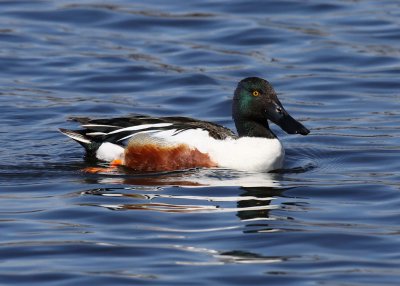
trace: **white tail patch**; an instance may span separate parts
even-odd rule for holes
[[[105,161],[110,162],[116,159],[123,159],[124,149],[124,148],[118,145],[109,142],[105,142],[100,146],[96,152],[96,157],[101,160]]]

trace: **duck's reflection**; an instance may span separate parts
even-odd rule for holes
[[[279,174],[272,173],[244,172],[221,169],[204,169],[200,170],[194,169],[193,170],[158,173],[130,173],[129,171],[119,172],[119,171],[112,175],[109,173],[106,175],[98,174],[91,176],[85,176],[84,182],[87,183],[113,184],[111,185],[119,184],[135,186],[162,186],[203,187],[261,187],[280,187],[279,178]]]
[[[87,183],[99,183],[108,187],[80,191],[78,204],[100,207],[115,211],[143,211],[163,213],[189,215],[177,225],[173,222],[169,225],[161,225],[150,223],[144,218],[141,228],[145,232],[154,232],[161,235],[167,233],[170,239],[172,233],[179,233],[179,238],[174,238],[174,245],[166,245],[165,247],[178,248],[183,251],[194,252],[199,251],[209,257],[202,261],[175,261],[178,263],[193,265],[248,264],[278,263],[292,258],[291,257],[270,255],[233,247],[229,251],[200,247],[196,245],[187,245],[186,238],[195,234],[208,232],[223,233],[267,233],[280,231],[279,221],[275,221],[274,210],[281,208],[284,189],[279,183],[279,174],[245,173],[218,170],[218,172],[214,171],[201,172],[197,171],[182,173],[158,174],[147,176],[142,175],[134,176],[92,176],[85,179]],[[204,214],[216,218],[215,223],[211,221],[205,225],[199,226],[186,219],[194,214],[199,218]],[[223,223],[217,222],[222,219]],[[182,244],[178,243],[182,240]]]
[[[205,262],[191,261],[177,261],[176,264],[197,266],[200,265],[211,265],[234,264],[265,264],[281,262],[296,258],[297,257],[285,256],[271,256],[263,255],[247,251],[239,250],[226,251],[224,252],[211,249],[200,248],[200,249],[193,247],[180,247],[180,249],[187,251],[196,252],[200,252],[204,254],[207,254],[214,259]]]
[[[81,195],[95,195],[104,197],[104,202],[96,205],[114,210],[145,210],[170,213],[235,213],[243,221],[248,221],[260,219],[268,220],[270,211],[280,207],[272,203],[275,198],[281,195],[282,189],[278,180],[277,174],[263,173],[251,173],[235,172],[224,170],[207,170],[203,172],[192,171],[188,172],[178,172],[166,174],[155,174],[148,176],[141,175],[133,176],[100,176],[85,178],[87,183],[98,183],[111,185],[111,187],[82,191]],[[124,187],[112,187],[117,184]],[[119,198],[118,202],[114,199],[114,204],[112,198]]]
[[[280,196],[283,190],[282,188],[264,187],[244,187],[240,188],[244,191],[240,196],[251,197],[254,199],[244,200],[240,200],[236,203],[239,210],[236,215],[242,220],[245,221],[249,221],[261,219],[266,219],[271,218],[269,214],[272,208],[273,204],[271,204],[272,200],[276,197]],[[272,198],[269,200],[264,198]],[[275,209],[279,206],[275,205]]]

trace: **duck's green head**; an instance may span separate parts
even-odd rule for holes
[[[290,134],[296,134],[307,135],[310,131],[289,115],[280,102],[273,88],[269,82],[263,79],[256,77],[250,77],[244,79],[239,82],[234,94],[232,109],[233,117],[239,136],[261,137],[274,138],[276,137],[269,128],[268,124],[268,120],[278,125],[286,132]]]

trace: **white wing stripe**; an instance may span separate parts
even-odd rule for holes
[[[95,124],[85,124],[81,126],[87,128],[100,127],[104,127],[117,128],[118,126],[109,125]]]
[[[119,132],[130,131],[140,130],[144,129],[153,128],[165,127],[173,125],[172,123],[158,123],[156,124],[146,124],[133,126],[120,129],[116,130],[113,131],[108,133],[109,135],[119,133]]]
[[[107,133],[101,132],[92,132],[90,133],[86,133],[87,136],[98,136],[107,135]]]

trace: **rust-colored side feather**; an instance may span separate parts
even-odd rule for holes
[[[190,148],[187,144],[182,144],[169,146],[165,146],[149,143],[151,144],[139,144],[129,145],[125,150],[124,165],[138,171],[167,171],[180,170],[198,167],[206,167],[208,168],[217,166],[217,164],[211,160],[208,154],[203,153],[196,149]]]

